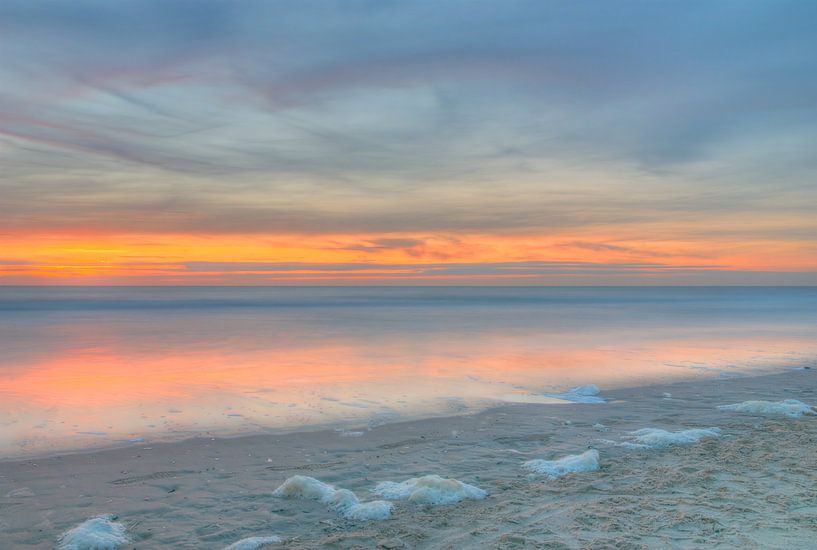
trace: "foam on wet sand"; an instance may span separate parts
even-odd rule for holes
[[[110,535],[128,537],[133,542],[118,547],[119,540],[100,548],[222,548],[248,535],[277,535],[292,547],[435,548],[691,547],[705,540],[707,545],[728,548],[812,548],[815,508],[810,501],[817,464],[817,423],[780,417],[781,421],[761,421],[716,409],[718,405],[760,398],[775,404],[794,397],[809,403],[817,392],[817,370],[803,370],[766,377],[725,380],[710,379],[649,387],[610,390],[610,402],[600,407],[566,403],[505,405],[478,414],[407,422],[371,429],[361,438],[339,437],[333,430],[230,438],[201,438],[180,442],[0,463],[0,549],[53,548],[58,534],[103,510],[115,510],[123,520],[102,516]],[[380,481],[418,479],[431,471],[471,482],[492,496],[457,505],[428,508],[405,503],[385,521],[351,522],[346,517],[385,517],[393,504],[360,502],[378,497],[364,495]],[[532,459],[561,459],[577,455],[599,436],[616,440],[601,450],[599,472],[565,476],[535,484],[521,466]],[[291,498],[310,498],[326,504],[282,501],[270,497],[271,488],[294,474],[314,476],[284,485],[278,494]],[[57,549],[86,550],[94,546],[65,534]],[[663,444],[695,443],[700,443],[656,451]],[[106,522],[127,524],[127,532],[110,527]],[[414,490],[393,496],[411,500]],[[425,500],[422,490],[413,500]],[[340,487],[357,488],[357,495]]]
[[[281,542],[281,538],[277,536],[256,536],[239,540],[225,548],[224,550],[259,550],[268,546],[280,543]]]
[[[385,501],[374,501],[361,503],[355,494],[347,489],[338,489],[330,485],[308,476],[297,475],[289,478],[273,492],[273,496],[288,499],[304,499],[317,500],[325,504],[331,509],[347,519],[364,521],[369,520],[381,520],[389,518],[393,504]]]
[[[109,515],[101,515],[88,520],[67,531],[60,536],[57,546],[58,550],[115,550],[126,545],[130,542],[124,525],[115,521],[115,516]]]
[[[721,437],[721,432],[720,428],[714,427],[709,428],[702,428],[690,429],[673,432],[656,428],[646,428],[637,430],[631,433],[638,445],[654,449],[660,449],[675,445],[686,445],[696,443],[703,439],[716,438]]]
[[[546,476],[550,479],[555,479],[571,473],[590,472],[599,470],[599,452],[594,448],[577,455],[568,455],[559,459],[551,460],[536,459],[525,462],[522,467],[537,474],[541,474]]]
[[[771,416],[783,416],[795,418],[805,415],[815,415],[817,412],[814,407],[798,400],[792,399],[787,399],[779,402],[775,402],[759,400],[752,400],[734,404],[717,406],[717,409],[724,411],[739,412],[737,413]]]
[[[407,500],[411,502],[435,506],[453,504],[468,499],[478,500],[486,497],[488,493],[482,489],[452,478],[444,478],[438,475],[428,475],[411,479],[400,482],[385,481],[378,484],[372,492],[384,498],[398,500]]]
[[[600,396],[600,389],[595,384],[587,384],[575,387],[563,393],[551,394],[545,394],[545,397],[554,398],[577,403],[596,404],[607,403],[606,399]]]

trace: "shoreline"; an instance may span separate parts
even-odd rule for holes
[[[715,540],[724,547],[801,547],[813,535],[813,471],[817,466],[817,426],[812,418],[769,418],[718,411],[715,406],[752,399],[817,401],[817,370],[806,369],[759,376],[703,379],[605,391],[606,404],[505,404],[472,414],[399,422],[378,426],[357,437],[344,437],[332,430],[195,439],[0,463],[0,502],[5,513],[0,521],[0,547],[52,548],[56,535],[96,514],[116,513],[133,535],[136,549],[159,547],[220,549],[243,537],[279,535],[287,548],[401,548],[532,547],[577,548],[591,544],[614,548],[634,548],[638,542],[673,549]],[[477,485],[490,493],[487,499],[430,509],[399,502],[390,520],[361,523],[344,519],[317,502],[278,500],[270,494],[285,479],[298,473],[352,490],[363,500],[372,500],[371,490],[377,482],[436,474]],[[723,438],[661,451],[635,451],[602,442],[625,440],[629,432],[648,426],[671,430],[720,426]],[[592,447],[600,450],[602,470],[548,481],[524,472],[519,465],[525,460],[574,454]]]
[[[380,418],[372,417],[367,424],[358,419],[344,419],[318,424],[278,427],[263,427],[256,431],[245,431],[231,432],[215,429],[200,433],[171,432],[165,437],[160,436],[150,437],[137,436],[128,442],[120,440],[95,446],[59,449],[0,457],[0,468],[4,464],[97,453],[138,448],[148,445],[155,446],[182,443],[195,440],[211,440],[216,439],[233,440],[249,437],[276,437],[299,434],[354,431],[370,431],[373,427],[397,425],[410,422],[429,421],[475,415],[510,405],[531,404],[564,406],[575,404],[571,401],[554,398],[551,394],[570,389],[559,390],[547,393],[543,390],[536,392],[526,390],[517,394],[508,393],[492,398],[485,398],[481,404],[474,400],[469,408],[458,413],[440,410],[429,413],[401,414],[388,414]],[[643,384],[629,385],[630,380],[622,379],[619,385],[614,384],[601,391],[605,397],[621,391],[645,391],[653,387],[721,380],[729,380],[772,376],[803,370],[812,370],[813,366],[766,366],[740,372],[718,370],[709,375],[699,373],[680,375],[674,380],[651,380]]]

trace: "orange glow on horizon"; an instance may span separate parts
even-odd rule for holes
[[[544,236],[538,235],[310,235],[53,235],[43,234],[24,237],[0,237],[0,284],[264,284],[293,282],[451,280],[467,281],[536,279],[536,273],[516,273],[510,264],[501,272],[480,273],[479,265],[545,262],[556,265],[580,264],[588,268],[629,269],[632,277],[649,278],[667,270],[758,271],[797,272],[817,270],[817,257],[808,241],[758,241],[642,239],[637,241],[622,232],[618,238],[613,231],[604,239],[582,232]],[[469,273],[439,272],[444,267],[468,266]],[[581,279],[584,273],[569,273]]]

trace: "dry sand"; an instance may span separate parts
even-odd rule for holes
[[[59,533],[97,514],[116,513],[132,535],[134,548],[176,548],[221,549],[239,539],[259,535],[280,535],[283,548],[817,548],[817,417],[769,418],[716,410],[717,405],[753,399],[781,400],[789,397],[817,404],[817,371],[805,370],[751,378],[707,380],[604,392],[613,401],[606,404],[516,404],[497,407],[478,414],[379,426],[358,437],[343,437],[332,431],[219,439],[202,439],[13,462],[0,462],[0,549],[52,548]],[[355,491],[363,501],[376,498],[368,492],[380,481],[436,474],[474,484],[491,493],[486,499],[433,508],[397,501],[390,520],[365,522],[346,520],[319,502],[276,499],[270,494],[287,476],[303,474]],[[646,426],[673,430],[720,426],[724,437],[662,450],[634,450],[603,443],[599,439],[619,441],[629,432]],[[523,461],[579,453],[592,446],[600,451],[601,470],[549,480],[521,469]],[[611,429],[601,433],[598,422]]]

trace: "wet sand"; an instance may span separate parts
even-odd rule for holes
[[[53,548],[59,534],[92,516],[113,513],[127,526],[135,548],[178,548],[219,549],[248,536],[277,535],[284,539],[279,548],[812,548],[817,524],[817,417],[762,417],[717,410],[715,406],[752,399],[777,400],[791,398],[817,404],[817,371],[802,370],[748,378],[713,379],[602,392],[611,401],[605,404],[508,404],[476,414],[382,425],[352,437],[334,431],[191,440],[30,460],[0,462],[0,549]],[[271,494],[289,475],[303,474],[355,491],[362,501],[378,498],[369,492],[378,482],[434,474],[456,478],[488,491],[488,498],[432,508],[400,500],[389,519],[370,522],[346,520],[317,501],[276,499]],[[647,427],[677,430],[701,427],[721,427],[723,437],[661,450],[633,450],[602,441],[625,442],[628,432]],[[522,469],[523,461],[579,453],[590,448],[599,449],[601,470],[549,480]]]

